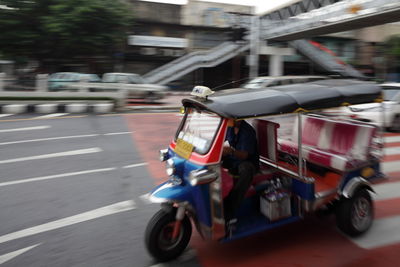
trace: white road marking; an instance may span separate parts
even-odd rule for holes
[[[375,200],[382,200],[396,198],[400,198],[400,182],[395,182],[391,183],[385,183],[374,185],[373,188],[375,190],[376,194],[372,194]]]
[[[8,132],[25,131],[34,130],[38,130],[47,129],[51,127],[52,126],[45,125],[43,126],[27,127],[22,128],[6,129],[0,130],[0,133]]]
[[[364,235],[357,238],[353,238],[352,241],[361,247],[367,249],[371,249],[383,246],[399,243],[400,241],[400,216],[394,216],[396,217],[391,217],[379,219],[375,219],[373,224],[370,230]]]
[[[46,138],[34,139],[17,141],[13,141],[0,143],[0,145],[5,145],[16,144],[33,142],[50,141],[55,140],[68,139],[79,138],[92,137],[99,136],[99,134],[89,134],[85,135],[80,135],[70,136],[54,137]]]
[[[95,153],[103,151],[101,148],[96,147],[94,148],[83,149],[77,150],[67,151],[63,152],[47,154],[40,155],[27,157],[17,158],[5,160],[0,160],[0,164],[11,163],[32,160],[43,159],[59,157],[69,156],[85,154]]]
[[[66,173],[39,177],[25,179],[19,180],[11,181],[0,183],[0,187],[18,184],[32,182],[61,178],[86,174],[105,172],[114,170],[117,168],[104,168],[102,169],[96,169],[83,171]]]
[[[36,117],[33,119],[40,119],[51,118],[58,117],[70,114],[71,113],[51,113],[53,114],[49,114]]]
[[[136,167],[143,166],[147,165],[149,163],[137,163],[139,164],[135,164],[124,166],[121,168],[127,169],[128,168],[132,168]]]
[[[384,148],[384,155],[396,155],[400,154],[400,147],[391,147],[387,148]]]
[[[49,141],[66,139],[81,138],[92,137],[101,136],[101,134],[88,134],[84,135],[80,135],[68,136],[54,137],[46,138],[32,139],[16,141],[4,142],[0,143],[0,146],[3,145],[19,144],[24,143],[36,142]],[[126,134],[130,134],[133,132],[118,132],[114,133],[108,133],[102,134],[105,136],[121,135]]]
[[[129,200],[120,202],[82,213],[61,219],[54,221],[35,226],[1,236],[0,237],[0,244],[13,240],[49,231],[75,224],[87,221],[114,214],[132,210],[136,208],[135,204],[133,200]]]
[[[382,162],[381,165],[382,171],[385,173],[395,172],[400,171],[400,161],[391,161],[387,162]]]
[[[0,118],[5,117],[11,116],[15,114],[0,114]]]
[[[152,200],[151,202],[150,199],[150,193],[145,193],[147,194],[144,194],[140,196],[139,197],[144,204],[153,204]]]
[[[106,136],[119,135],[127,134],[131,134],[133,132],[116,132],[112,133],[107,133],[103,134]]]
[[[400,135],[398,136],[390,136],[384,137],[385,143],[400,142]]]
[[[17,250],[18,251],[11,252],[0,256],[0,264],[4,263],[26,252],[40,245],[42,243],[37,244],[32,246]]]

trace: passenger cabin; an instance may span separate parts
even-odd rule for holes
[[[322,205],[330,201],[335,195],[347,173],[370,166],[372,162],[379,162],[379,146],[376,142],[379,128],[371,124],[319,115],[319,111],[347,104],[354,104],[377,101],[381,100],[381,89],[373,83],[351,80],[323,80],[310,83],[274,87],[250,92],[242,89],[234,89],[222,92],[209,97],[204,100],[183,100],[183,104],[187,106],[198,106],[216,113],[225,118],[246,119],[250,121],[257,133],[260,162],[260,172],[254,177],[253,186],[247,194],[252,194],[259,183],[262,183],[275,176],[277,172],[292,177],[294,185],[294,193],[297,186],[302,188],[298,190],[298,195],[304,199],[313,200],[322,200],[315,205]],[[228,173],[222,172],[223,185],[222,192],[224,197],[228,194],[233,184]],[[309,188],[310,194],[305,194],[305,187]],[[318,112],[309,113],[310,109]]]

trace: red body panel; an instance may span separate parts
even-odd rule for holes
[[[207,153],[203,155],[195,152],[192,152],[191,157],[190,155],[189,161],[190,161],[196,164],[203,165],[210,165],[219,163],[221,159],[222,154],[223,144],[225,140],[227,125],[227,119],[223,119],[220,127],[217,133],[213,143]],[[174,150],[176,146],[176,143],[174,139],[170,144],[170,149]]]

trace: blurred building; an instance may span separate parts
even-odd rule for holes
[[[248,25],[251,17],[254,13],[254,7],[250,6],[215,3],[203,1],[190,0],[187,5],[177,5],[134,0],[130,0],[135,17],[135,23],[132,34],[128,36],[127,46],[121,64],[114,65],[114,70],[144,74],[190,52],[209,49],[232,39],[233,29]],[[381,48],[384,41],[389,37],[400,32],[400,24],[393,23],[363,29],[315,37],[311,39],[325,47],[342,61],[352,65],[368,76],[386,77],[386,68]],[[211,86],[237,81],[234,85],[240,85],[248,74],[248,67],[246,63],[247,53],[238,56],[213,68],[205,68],[199,69],[181,79],[180,83],[190,86],[194,84],[205,84]],[[284,56],[284,74],[304,74],[322,74],[321,70],[312,62],[298,54],[290,56]],[[266,55],[260,55],[259,70],[260,75],[268,75],[270,56]],[[270,43],[275,46],[282,46],[282,44]]]
[[[249,23],[250,19],[254,12],[254,6],[224,4],[201,1],[188,1],[188,5],[178,5],[134,0],[130,0],[136,23],[132,26],[133,32],[127,38],[127,44],[123,57],[114,67],[114,71],[122,71],[143,74],[190,52],[210,49],[232,38],[232,28]],[[191,86],[206,79],[213,80],[216,85],[227,80],[223,79],[219,82],[219,77],[231,76],[232,63],[229,61],[211,70],[201,69],[182,78],[181,84],[187,84]],[[213,73],[212,77],[207,73]],[[237,65],[238,60],[234,59]]]
[[[169,4],[136,0],[123,0],[130,4],[135,20],[126,38],[126,44],[111,58],[98,58],[94,59],[96,67],[86,64],[87,60],[82,59],[78,64],[67,66],[68,70],[85,72],[94,70],[99,74],[106,72],[126,72],[144,74],[178,58],[195,51],[207,50],[227,41],[231,41],[238,38],[238,29],[248,26],[255,10],[253,6],[227,4],[193,0],[189,0],[187,5]],[[383,44],[389,37],[400,33],[400,23],[392,23],[383,25],[345,32],[314,37],[312,40],[327,48],[341,60],[352,65],[367,75],[374,76],[384,79],[388,76],[397,78],[396,70],[391,70],[387,65],[387,59],[383,53]],[[248,52],[245,52],[215,67],[198,69],[174,82],[170,85],[185,89],[197,84],[202,84],[212,87],[228,84],[226,87],[237,86],[245,82],[249,72],[247,61]],[[299,54],[288,56],[283,56],[283,75],[293,75],[322,74],[314,63]],[[259,75],[268,75],[270,68],[271,54],[265,53],[259,57]],[[267,42],[268,46],[287,47],[287,43],[281,43]],[[7,68],[3,63],[2,68]]]

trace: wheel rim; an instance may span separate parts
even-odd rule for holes
[[[175,248],[183,238],[183,227],[181,227],[181,228],[178,235],[175,239],[172,237],[175,224],[175,221],[164,226],[161,231],[159,236],[158,241],[159,248],[165,251],[167,251]]]
[[[356,199],[353,205],[352,212],[352,217],[351,219],[353,227],[359,231],[363,231],[367,229],[370,225],[372,221],[372,208],[370,203],[366,198],[362,197]]]

